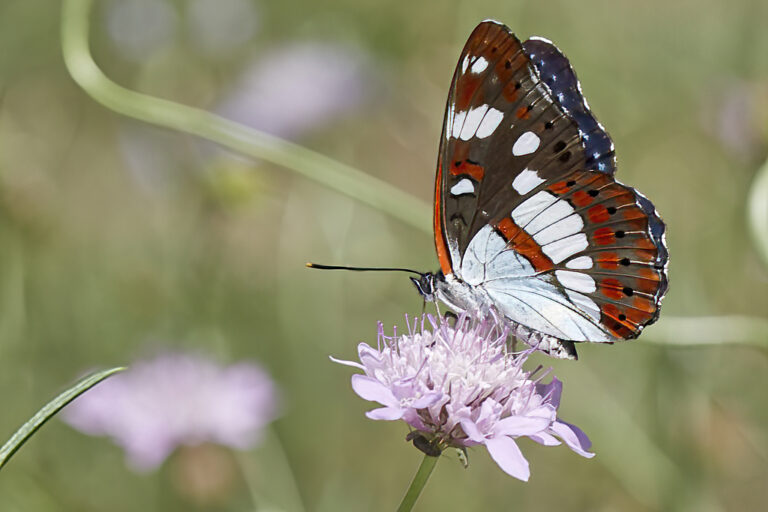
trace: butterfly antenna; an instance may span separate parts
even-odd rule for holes
[[[338,270],[361,271],[397,272],[406,272],[415,274],[421,276],[424,274],[413,269],[389,267],[358,267],[348,266],[326,265],[309,262],[305,264],[309,268],[327,270]]]

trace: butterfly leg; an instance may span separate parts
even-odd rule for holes
[[[449,324],[455,327],[456,324],[458,319],[458,315],[455,312],[451,311],[446,311],[443,317]]]

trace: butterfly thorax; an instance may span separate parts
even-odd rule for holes
[[[529,345],[556,357],[573,359],[577,356],[572,341],[564,340],[536,331],[514,321],[499,311],[495,306],[493,300],[482,287],[473,286],[453,274],[444,275],[440,270],[436,273],[424,273],[419,280],[413,279],[414,284],[427,301],[440,301],[450,308],[453,312],[460,313],[466,312],[474,315],[481,316],[491,315],[498,319],[504,319],[511,335]]]
[[[479,287],[474,287],[452,274],[446,276],[439,272],[435,275],[434,284],[434,294],[436,299],[442,302],[455,312],[476,312],[479,314],[487,314],[493,307],[493,303],[487,293]]]

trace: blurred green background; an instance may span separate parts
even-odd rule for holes
[[[768,353],[743,345],[683,348],[651,342],[676,340],[664,323],[675,317],[732,315],[767,316],[768,274],[748,236],[744,212],[750,184],[768,149],[768,4],[761,0],[650,2],[581,1],[436,1],[98,0],[93,13],[92,49],[106,74],[127,87],[222,114],[292,140],[369,173],[429,202],[445,98],[460,48],[476,23],[488,17],[507,23],[522,39],[536,34],[552,40],[571,58],[591,107],[616,142],[620,178],[651,198],[668,224],[671,286],[660,322],[637,341],[613,346],[581,346],[578,364],[538,358],[566,382],[560,417],[583,428],[593,441],[596,458],[588,462],[564,447],[544,448],[526,440],[519,443],[531,463],[532,479],[526,484],[503,474],[482,449],[472,450],[467,471],[453,455],[440,461],[417,510],[505,510],[688,511],[762,510],[768,502]],[[39,0],[1,0],[0,13],[0,434],[9,435],[44,402],[86,370],[126,364],[162,349],[200,350],[223,362],[254,359],[266,367],[283,391],[283,413],[263,447],[246,453],[191,451],[176,454],[157,473],[135,474],[125,467],[121,451],[107,440],[85,437],[56,419],[35,436],[0,475],[1,509],[17,511],[253,510],[252,494],[261,510],[299,510],[298,496],[311,511],[394,510],[421,457],[406,441],[404,424],[367,421],[362,414],[372,407],[350,391],[349,369],[329,363],[328,354],[353,359],[357,341],[375,342],[376,321],[403,325],[403,313],[420,313],[422,302],[405,276],[320,272],[304,269],[305,261],[437,269],[432,237],[287,170],[229,153],[210,143],[118,116],[92,101],[68,76],[61,57],[59,3]],[[231,479],[209,493],[206,481],[217,475]],[[209,468],[196,478],[193,467]]]

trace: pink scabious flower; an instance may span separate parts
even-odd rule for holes
[[[180,353],[167,353],[155,358],[135,363],[130,369],[109,379],[80,397],[63,411],[63,419],[74,428],[87,434],[108,436],[125,451],[128,465],[141,472],[155,469],[179,446],[210,442],[241,450],[252,447],[260,440],[263,428],[276,417],[277,409],[276,389],[270,378],[260,366],[252,363],[240,363],[229,366],[222,366],[200,355]]]
[[[367,417],[377,420],[403,420],[414,429],[407,437],[425,453],[436,455],[449,446],[460,449],[483,444],[499,467],[512,476],[527,482],[530,475],[529,465],[516,443],[518,437],[527,437],[545,446],[565,444],[578,454],[590,458],[595,455],[587,451],[592,443],[578,427],[559,420],[557,415],[563,384],[554,378],[547,385],[521,367],[533,350],[515,353],[507,348],[508,329],[491,317],[475,319],[463,313],[453,326],[428,314],[408,325],[408,333],[400,336],[386,336],[380,323],[377,349],[361,342],[358,347],[359,362],[333,360],[360,369],[365,373],[352,376],[352,389],[364,399],[380,403],[383,407],[366,412]]]

